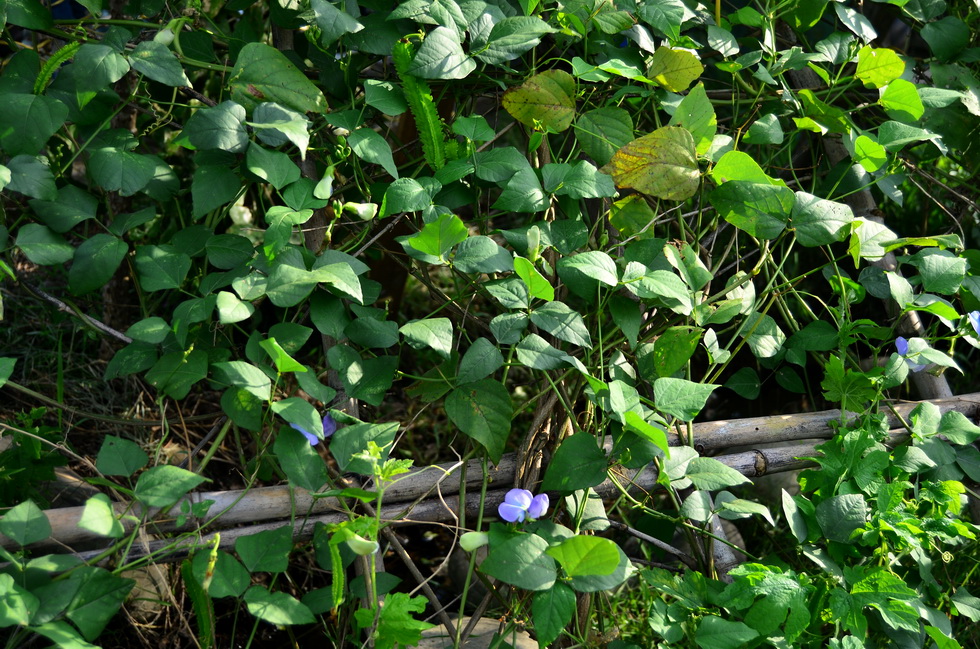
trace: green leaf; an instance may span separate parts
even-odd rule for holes
[[[96,467],[102,474],[129,477],[148,463],[149,458],[139,445],[132,441],[110,435],[106,435],[103,441],[97,456]]]
[[[49,622],[36,626],[31,627],[32,631],[54,642],[61,649],[98,649],[97,646],[84,641],[80,634],[66,622],[62,620],[58,620],[53,622]],[[49,17],[50,15],[45,9],[45,11]]]
[[[761,389],[761,383],[755,369],[750,367],[743,367],[737,371],[725,382],[724,386],[732,390],[745,399],[753,400],[759,397]]]
[[[418,234],[411,236],[408,240],[411,247],[423,253],[436,257],[445,262],[448,254],[454,246],[464,241],[468,235],[468,229],[459,217],[451,213],[441,214],[437,220],[426,224]]]
[[[546,208],[549,203],[549,197],[543,190],[536,174],[530,165],[526,164],[510,177],[500,195],[493,205],[493,209],[516,212],[537,212]]]
[[[320,44],[327,48],[346,34],[359,32],[365,27],[348,13],[339,9],[327,0],[311,0],[311,6],[314,11],[316,25],[320,30]],[[398,113],[388,113],[393,115]]]
[[[927,292],[949,295],[955,294],[959,289],[966,275],[968,264],[966,258],[958,257],[948,250],[923,249],[910,257],[907,262],[917,268],[922,278],[922,286]]]
[[[553,132],[562,132],[570,127],[575,114],[575,80],[570,74],[562,70],[547,70],[529,78],[521,85],[508,89],[503,98],[503,106],[515,119],[531,128]]]
[[[964,445],[971,444],[980,437],[980,428],[971,422],[966,416],[959,412],[955,411],[948,411],[942,415],[938,433],[945,436],[951,443]]]
[[[681,101],[677,107],[668,125],[682,127],[688,130],[694,138],[697,155],[705,155],[710,148],[717,131],[717,120],[715,112],[707,96],[703,83],[698,83]]]
[[[53,174],[48,165],[37,158],[24,155],[17,155],[5,163],[9,176],[6,188],[37,199],[52,201],[57,200],[58,194]]]
[[[69,280],[69,288],[73,294],[79,295],[93,291],[106,285],[114,275],[129,251],[128,244],[124,241],[114,236],[99,232],[81,244],[75,253],[73,262],[68,274]]]
[[[244,152],[250,143],[245,128],[246,111],[242,106],[232,101],[226,101],[213,107],[198,109],[186,123],[184,131],[193,146],[199,149],[206,150],[216,149],[236,153]]]
[[[695,634],[695,643],[702,649],[736,649],[745,645],[759,636],[759,632],[740,621],[730,621],[714,615],[708,615],[702,618]]]
[[[29,201],[32,209],[42,222],[56,232],[63,233],[70,230],[79,223],[95,217],[100,203],[95,197],[73,185],[66,185],[58,190],[57,201],[52,201],[33,199]]]
[[[194,384],[205,378],[207,371],[207,353],[200,350],[193,350],[188,353],[182,352],[172,352],[161,357],[152,368],[146,373],[146,380],[158,390],[175,399],[181,399],[185,398]]]
[[[0,533],[16,543],[23,547],[46,539],[51,535],[52,529],[48,519],[37,505],[32,500],[27,500],[6,511],[0,522]]]
[[[256,366],[243,361],[218,362],[212,365],[214,372],[214,379],[222,385],[239,387],[247,391],[263,401],[269,401],[272,384],[268,376]]]
[[[452,422],[465,434],[473,438],[487,449],[489,458],[495,463],[500,461],[511,427],[513,408],[508,390],[499,381],[484,379],[479,381],[463,385],[452,391],[445,401],[446,412]]]
[[[554,300],[555,295],[553,286],[534,266],[534,264],[525,258],[517,255],[514,259],[514,268],[515,272],[523,281],[528,290],[529,294],[533,297],[548,301]]]
[[[300,179],[301,173],[299,168],[286,153],[268,150],[253,142],[249,145],[246,157],[246,165],[249,171],[270,184],[278,190]]]
[[[191,188],[193,209],[192,214],[197,219],[235,200],[242,188],[242,182],[235,172],[225,166],[205,165],[197,168],[193,175]]]
[[[713,513],[713,509],[710,492],[697,490],[690,493],[685,499],[679,512],[680,516],[699,522],[704,522],[711,519]]]
[[[327,470],[323,460],[303,434],[289,427],[283,427],[279,432],[274,445],[274,451],[281,467],[292,484],[308,491],[313,492],[319,491],[328,480]]]
[[[495,65],[518,58],[522,54],[536,46],[543,35],[556,31],[541,19],[534,16],[516,16],[505,18],[494,25],[485,44],[473,43],[472,50],[475,57],[491,65]]]
[[[289,109],[272,102],[265,102],[255,108],[253,112],[253,120],[246,123],[256,130],[256,134],[263,143],[276,147],[283,145],[288,141],[293,143],[300,152],[301,159],[305,159],[306,151],[309,145],[310,136],[309,132],[310,122],[304,114]]]
[[[177,251],[172,245],[150,246],[137,246],[134,262],[139,275],[141,287],[146,291],[155,291],[179,288],[183,282],[192,264],[191,259],[188,255]]]
[[[573,292],[584,297],[594,296],[596,288],[601,284],[612,288],[618,284],[618,273],[616,265],[612,258],[604,252],[596,250],[560,258],[557,264],[557,271],[560,278]]]
[[[353,131],[347,138],[348,144],[356,155],[366,162],[380,165],[394,178],[398,179],[398,171],[393,158],[391,148],[387,140],[373,129],[364,127]]]
[[[0,357],[0,387],[2,387],[8,380],[12,374],[16,363],[16,359],[4,357]]]
[[[335,345],[328,353],[329,364],[337,371],[348,395],[354,398],[361,399],[374,406],[380,406],[393,382],[399,359],[391,356],[382,356],[363,360],[358,353],[349,347],[342,345]]]
[[[98,535],[113,538],[121,538],[124,533],[123,527],[113,511],[111,502],[107,495],[99,493],[87,500],[81,517],[78,522],[78,527]]]
[[[960,56],[968,46],[971,36],[970,28],[961,20],[953,16],[947,16],[939,20],[924,25],[920,32],[921,37],[927,42],[934,55],[941,61],[948,61],[953,60]]]
[[[752,144],[762,145],[767,144],[781,144],[784,139],[784,132],[775,114],[770,113],[756,120],[750,127],[745,137],[745,141]]]
[[[419,644],[422,638],[422,632],[433,627],[433,624],[415,619],[412,613],[421,614],[426,610],[426,599],[420,596],[413,597],[405,593],[390,593],[385,597],[384,606],[380,608],[376,626],[377,640],[375,644],[376,649],[395,649],[395,647],[413,647]],[[355,617],[361,628],[370,628],[375,622],[375,611],[369,608],[364,608],[355,612]]]
[[[878,129],[878,141],[887,151],[898,152],[908,144],[923,141],[932,141],[942,154],[946,154],[946,147],[940,135],[932,131],[908,125],[893,120],[884,122]]]
[[[867,171],[871,173],[875,172],[887,163],[888,159],[887,153],[884,148],[877,142],[871,138],[865,135],[861,135],[855,140],[854,147],[854,159],[859,164]]]
[[[488,340],[481,337],[474,341],[461,359],[456,379],[459,385],[476,382],[491,375],[503,366],[504,360],[499,348]]]
[[[186,76],[175,54],[166,46],[152,40],[146,40],[139,43],[129,57],[129,61],[133,69],[155,81],[168,86],[177,87],[191,86],[191,82]]]
[[[546,540],[534,534],[515,534],[496,547],[491,547],[486,558],[480,565],[481,571],[504,582],[525,590],[538,591],[548,590],[555,584],[557,577],[555,562],[546,552],[549,546]]]
[[[805,192],[796,192],[790,219],[796,233],[796,237],[800,244],[806,247],[825,245],[842,240],[850,233],[850,224],[855,220],[851,208],[845,204],[823,199]]]
[[[44,30],[52,27],[53,22],[51,10],[37,0],[10,0],[4,5],[2,16],[5,22],[29,29],[37,29]],[[1,21],[0,26],[3,26]]]
[[[643,21],[650,25],[657,33],[670,39],[679,38],[681,26],[688,11],[681,0],[661,0],[654,3],[643,3],[639,5],[639,14]]]
[[[835,495],[819,503],[816,508],[816,519],[824,535],[829,540],[848,544],[852,532],[864,526],[867,519],[868,509],[864,496],[860,494]]]
[[[663,451],[667,457],[671,456],[665,431],[658,426],[654,426],[641,417],[639,414],[633,411],[629,411],[624,414],[624,424],[627,429],[651,442]]]
[[[16,583],[10,574],[0,574],[0,628],[18,625],[27,627],[31,619],[37,612],[40,607],[40,602],[36,596]]]
[[[336,263],[330,263],[331,258],[325,256],[318,259],[310,275],[314,281],[326,285],[333,292],[358,302],[363,302],[363,296],[361,284],[351,263],[344,261],[340,261]],[[322,262],[326,262],[326,265],[317,265]]]
[[[531,322],[556,337],[580,346],[591,347],[592,342],[584,320],[580,314],[561,302],[551,301],[533,310],[530,315]]]
[[[428,33],[415,55],[411,65],[408,70],[409,74],[425,79],[463,79],[476,69],[476,63],[464,53],[455,30],[440,26]]]
[[[253,258],[255,252],[252,242],[243,236],[232,234],[220,234],[209,237],[205,244],[208,260],[213,266],[222,269],[233,269]]]
[[[125,197],[145,189],[156,174],[157,168],[157,160],[150,156],[134,153],[122,147],[102,146],[92,152],[88,162],[87,169],[91,178],[106,191],[118,191]],[[128,146],[132,143],[127,141],[124,145]]]
[[[750,482],[752,481],[734,469],[713,458],[701,457],[696,457],[688,464],[685,476],[692,481],[698,489],[712,491]]]
[[[342,471],[348,471],[370,476],[374,475],[372,463],[356,456],[368,450],[368,442],[372,441],[384,450],[380,462],[386,461],[398,428],[398,423],[371,424],[363,423],[344,427],[337,431],[331,441],[331,451]]]
[[[287,524],[277,528],[263,531],[237,538],[235,542],[235,549],[248,572],[284,572],[289,566],[289,555],[293,548],[292,526]]]
[[[746,338],[752,352],[758,358],[770,358],[777,355],[786,340],[785,335],[773,318],[767,315],[758,313],[752,313],[747,318],[739,334]]]
[[[271,592],[262,586],[253,586],[245,592],[243,599],[250,613],[257,618],[264,621],[277,626],[283,626],[315,623],[315,619],[308,607],[290,595],[281,591]]]
[[[704,72],[704,68],[698,59],[691,52],[684,50],[676,50],[662,45],[656,51],[650,61],[647,76],[655,81],[671,92],[683,92]]]
[[[66,617],[77,626],[87,640],[93,640],[99,636],[109,621],[116,613],[135,584],[133,580],[119,577],[103,569],[87,566],[78,567],[72,574],[80,583],[65,613]]]
[[[730,181],[723,184],[711,192],[709,199],[712,204],[727,221],[754,237],[766,239],[773,239],[779,235],[786,226],[794,205],[795,193],[789,188],[775,185],[740,181]]]
[[[576,609],[576,600],[575,593],[563,583],[557,582],[549,589],[535,592],[532,599],[532,610],[531,615],[540,648],[551,646],[572,619]]]
[[[603,482],[606,477],[607,457],[596,441],[595,437],[582,430],[565,439],[558,448],[547,468],[541,489],[547,491],[560,491],[566,493],[595,486]]]
[[[16,239],[16,244],[30,261],[39,265],[59,265],[71,260],[76,250],[59,235],[42,225],[29,223],[21,226]]]
[[[864,83],[867,88],[882,88],[901,76],[905,69],[905,63],[893,50],[886,48],[872,48],[866,45],[858,53],[858,64],[854,75]]]
[[[548,548],[547,554],[555,558],[569,577],[596,575],[611,575],[619,565],[619,553],[616,544],[609,539],[593,536],[576,535],[558,544]]]
[[[890,117],[902,121],[916,121],[922,117],[926,110],[914,84],[903,79],[896,79],[889,84],[879,99],[879,103],[883,106]]]
[[[391,183],[385,192],[381,210],[381,218],[397,213],[422,211],[432,204],[432,199],[429,191],[413,178],[400,178]]]
[[[618,187],[634,189],[642,193],[669,200],[686,200],[696,193],[700,180],[700,173],[697,165],[694,138],[687,129],[676,126],[667,126],[626,144],[612,158],[602,171],[611,175]]]
[[[169,464],[148,469],[140,475],[134,490],[134,496],[145,505],[151,507],[166,507],[174,504],[188,492],[207,480],[192,472]]]
[[[249,573],[238,560],[226,552],[218,550],[208,593],[212,598],[231,597],[239,597],[249,585],[250,579]],[[208,571],[209,552],[195,552],[192,564],[193,576],[202,584]]]
[[[257,42],[252,42],[245,45],[240,51],[229,80],[233,100],[247,109],[254,109],[259,102],[270,101],[301,112],[325,113],[327,109],[325,98],[316,86],[282,53],[272,46]]]
[[[606,165],[618,150],[634,139],[633,123],[629,112],[624,109],[616,107],[605,107],[591,110],[580,115],[574,126],[578,143],[584,152],[600,165]]]
[[[452,261],[453,268],[465,273],[495,273],[510,272],[514,270],[512,255],[490,238],[482,235],[467,236],[468,237],[457,245]]]
[[[0,145],[8,155],[37,155],[46,143],[61,127],[68,115],[68,108],[61,102],[48,96],[16,93],[5,93],[4,100],[0,107]]]
[[[701,384],[682,379],[663,377],[657,379],[654,383],[654,394],[656,407],[660,410],[683,421],[689,421],[694,419],[704,406],[711,393],[719,386],[712,384]]]
[[[400,327],[399,331],[411,346],[417,349],[428,347],[434,350],[444,358],[449,358],[452,351],[453,337],[452,322],[447,318],[427,318],[420,320],[413,320]]]
[[[688,326],[668,327],[654,343],[653,364],[658,376],[669,377],[684,367],[697,349],[702,333],[701,329]]]

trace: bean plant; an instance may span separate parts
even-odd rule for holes
[[[28,303],[68,317],[101,349],[90,353],[105,392],[148,395],[159,428],[138,444],[128,408],[109,413],[92,463],[73,450],[72,416],[90,416],[68,389],[44,395],[27,355],[12,344],[0,350],[0,387],[49,409],[20,416],[0,408],[0,428],[14,443],[1,453],[0,620],[10,646],[90,647],[119,631],[133,570],[170,563],[198,647],[259,645],[264,629],[281,629],[294,645],[413,646],[435,624],[459,647],[470,615],[499,619],[498,647],[526,631],[540,647],[960,647],[975,644],[980,600],[971,594],[977,529],[968,512],[980,477],[979,427],[964,413],[929,401],[972,386],[980,329],[975,173],[980,106],[975,6],[941,1],[699,0],[227,0],[81,0],[53,5],[36,0],[0,3],[4,58],[0,86],[0,317],[15,321]],[[791,465],[808,467],[769,499],[751,485],[767,466],[734,468],[696,421],[835,409],[834,422]],[[79,553],[56,548],[39,486],[64,454],[100,493],[87,499],[77,526],[100,542]],[[198,490],[278,485],[292,493],[276,524],[215,533],[223,512]],[[401,531],[435,521],[465,565],[458,598],[434,591]],[[161,458],[165,442],[185,439],[191,408],[212,428],[183,465]],[[409,502],[392,496],[421,475],[431,483]],[[237,459],[232,477],[213,460],[220,453]],[[905,416],[893,404],[902,398],[924,399]],[[300,572],[317,574],[317,588],[304,588]],[[382,565],[404,564],[403,584]]]

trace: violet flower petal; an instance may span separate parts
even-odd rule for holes
[[[550,505],[550,500],[548,494],[539,494],[533,498],[531,503],[527,510],[528,516],[534,519],[538,519],[545,515]]]
[[[522,522],[525,518],[527,512],[525,508],[505,502],[498,505],[498,513],[501,518],[511,523]]]
[[[290,422],[289,426],[298,431],[304,435],[307,439],[311,445],[315,445],[321,441],[316,435],[308,431],[296,424]]]
[[[332,418],[330,414],[324,414],[322,421],[324,436],[324,438],[329,438],[335,433],[337,429],[337,425],[336,421]]]
[[[530,491],[523,489],[510,489],[505,496],[504,502],[521,508],[526,511],[531,504],[533,496]]]
[[[902,337],[898,337],[895,342],[896,347],[899,355],[904,356],[908,353],[908,342],[906,338]]]
[[[968,314],[968,317],[971,324],[976,333],[980,336],[980,310],[974,311]]]

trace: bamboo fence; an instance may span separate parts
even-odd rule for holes
[[[180,510],[180,503],[166,510],[143,510],[138,503],[118,502],[112,505],[128,532],[142,519],[148,540],[129,549],[128,560],[152,556],[154,561],[166,561],[213,542],[214,532],[220,531],[220,548],[232,547],[237,538],[291,524],[296,540],[310,539],[316,523],[337,523],[349,518],[348,504],[334,497],[321,497],[287,485],[231,491],[195,492],[184,497],[191,505],[212,500],[207,516],[200,519],[189,518],[179,527],[172,512]],[[840,420],[840,409],[819,412],[695,423],[687,430],[673,431],[668,442],[673,446],[687,444],[751,478],[797,470],[814,464],[804,459],[818,454],[814,447],[833,434],[832,423]],[[458,530],[461,492],[468,522],[480,514],[483,465],[479,459],[418,468],[401,477],[386,489],[381,518],[397,525],[446,524]],[[85,507],[68,507],[44,511],[52,527],[52,535],[38,546],[55,546],[86,559],[99,555],[107,540],[77,526]],[[657,472],[653,465],[637,470],[618,469],[615,480],[608,479],[593,489],[603,499],[613,499],[626,490],[639,494],[656,486]],[[493,512],[513,485],[517,462],[515,454],[507,454],[487,473],[488,487],[483,503],[484,512]],[[943,412],[957,411],[974,420],[980,411],[980,392],[930,401]],[[894,444],[909,436],[905,426],[909,414],[919,402],[904,402],[891,405],[886,416]],[[12,548],[15,544],[0,535],[3,547]],[[607,450],[613,446],[610,438],[604,440]]]

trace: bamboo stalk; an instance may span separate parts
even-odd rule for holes
[[[187,524],[178,528],[174,515],[154,510],[146,511],[137,503],[114,503],[113,508],[117,516],[129,515],[122,519],[125,529],[130,532],[140,519],[149,519],[146,532],[156,535],[167,535],[203,528],[230,528],[241,524],[248,527],[223,533],[221,543],[232,543],[235,538],[282,525],[265,521],[287,518],[292,514],[304,521],[338,522],[349,517],[338,498],[316,496],[296,487],[276,486],[242,490],[191,493],[185,499],[191,506],[212,499],[208,515],[199,519],[188,516]],[[840,419],[839,409],[819,412],[699,423],[693,425],[693,444],[700,453],[736,447],[830,438],[833,432],[829,424]],[[461,462],[419,468],[400,478],[386,490],[383,517],[408,522],[404,514],[410,509],[411,520],[434,522],[452,520],[448,515],[438,516],[432,512],[445,510],[442,502],[459,504],[457,498],[447,495],[460,491]],[[796,469],[806,465],[793,457],[815,455],[814,443],[724,455],[717,458],[747,476],[754,477]],[[52,536],[42,544],[75,545],[97,541],[101,538],[77,526],[85,507],[70,507],[44,511],[52,528]],[[507,454],[489,473],[490,484],[502,486],[489,492],[491,508],[499,504],[514,479],[517,459],[515,454]],[[973,419],[980,408],[980,392],[931,402],[943,412],[956,410]],[[897,403],[887,417],[894,436],[906,434],[896,413],[906,419],[918,402]],[[468,491],[482,481],[482,468],[479,460],[471,460],[465,473]],[[640,472],[635,486],[646,489],[655,485],[655,477],[647,484],[647,473]],[[307,538],[313,527],[306,531],[301,521],[297,526],[298,538]],[[681,443],[680,436],[672,432],[668,441],[673,447]],[[0,544],[7,549],[16,546],[0,534]],[[596,491],[605,496],[614,496],[600,485]],[[605,438],[606,451],[612,448],[612,438]],[[467,514],[477,514],[467,499]],[[165,547],[170,541],[160,541],[158,548]]]

